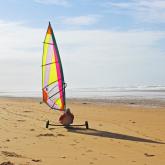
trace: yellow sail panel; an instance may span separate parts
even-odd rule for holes
[[[62,106],[61,99],[60,98],[56,100],[56,104],[60,107]]]
[[[50,66],[50,72],[49,79],[48,83],[50,84],[58,80],[57,75],[57,70],[55,65],[53,64],[55,64],[55,60],[52,60],[52,64]],[[53,58],[52,57],[52,59],[53,59]]]
[[[42,89],[43,87],[46,74],[45,73],[45,68],[47,67],[45,67],[48,54],[48,50],[49,46],[48,44],[44,44],[43,52],[42,63],[43,68],[42,69],[42,78],[43,76],[42,81]],[[48,43],[50,41],[51,35],[49,34],[47,34],[45,38],[45,39],[44,43]]]

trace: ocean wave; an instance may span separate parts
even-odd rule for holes
[[[126,98],[152,98],[165,99],[165,86],[159,85],[155,85],[153,86],[128,86],[122,87],[118,86],[108,87],[103,87],[83,88],[66,88],[66,97],[69,98],[95,98],[100,99],[98,98],[105,99]],[[0,92],[0,96],[4,96],[21,97],[42,97],[42,91],[36,90],[37,91],[19,90],[15,90],[7,91],[1,90]]]

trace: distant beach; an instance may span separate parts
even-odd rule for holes
[[[115,103],[126,104],[135,105],[156,106],[165,106],[165,86],[132,86],[130,87],[111,87],[105,88],[101,87],[97,88],[66,88],[66,95],[67,99],[72,100],[80,100],[103,103],[110,103],[117,104]],[[9,91],[0,91],[0,97],[25,97],[40,98],[42,97],[41,92],[42,91],[28,91],[16,90],[13,90]]]

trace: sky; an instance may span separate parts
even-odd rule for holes
[[[73,0],[7,0],[1,1],[0,10],[0,77],[0,91],[41,91],[41,64],[43,48],[43,43],[49,20],[50,21],[54,31],[58,46],[63,66],[65,80],[69,88],[82,88],[101,87],[124,86],[142,86],[165,85],[164,67],[165,57],[165,1],[163,0]]]

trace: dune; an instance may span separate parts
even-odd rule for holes
[[[100,165],[100,164],[107,165],[111,164],[116,165],[120,164],[133,165],[131,164],[153,165],[157,164],[164,165],[165,163],[164,155],[165,151],[165,133],[164,129],[165,113],[165,107],[152,106],[154,107],[140,105],[121,103],[98,103],[97,101],[81,100],[68,100],[67,105],[75,115],[74,124],[84,124],[85,120],[89,122],[89,130],[82,126],[83,127],[77,127],[69,128],[49,126],[49,128],[46,128],[46,121],[48,120],[53,124],[58,124],[58,119],[61,113],[52,111],[44,104],[40,104],[40,99],[30,98],[14,98],[0,97],[0,141],[0,165],[32,165],[36,164],[41,165],[50,165],[59,164],[64,165],[68,164],[73,165],[85,165],[89,164]]]

